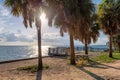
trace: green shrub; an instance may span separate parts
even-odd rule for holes
[[[20,67],[16,69],[20,71],[24,71],[33,72],[31,73],[37,72],[38,68],[38,65],[32,65],[30,66]],[[44,66],[43,64],[43,69],[49,69],[49,65],[45,64]]]

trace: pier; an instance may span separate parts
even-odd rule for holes
[[[70,48],[68,47],[56,47],[54,48],[49,48],[48,51],[48,55],[52,55],[53,57],[53,55],[58,56],[58,55],[63,56],[70,55]],[[94,52],[95,51],[100,52],[107,51],[109,49],[103,48],[98,48],[88,47],[88,51],[93,51]],[[80,53],[80,51],[84,51],[86,49],[83,47],[76,47],[74,48],[75,52],[76,53]]]

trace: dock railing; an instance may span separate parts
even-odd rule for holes
[[[68,54],[66,50],[68,48],[64,47],[58,47],[56,48],[49,48],[48,51],[48,55],[55,55],[58,56],[56,55],[64,56],[68,55]]]
[[[54,48],[49,48],[48,51],[48,55],[60,55],[61,56],[66,55],[70,55],[70,48],[68,47],[58,47]],[[108,49],[104,48],[95,48],[89,47],[88,50],[91,51],[98,51],[99,52],[100,51],[104,51]],[[84,51],[86,49],[83,47],[75,47],[74,49],[76,54],[76,52]]]

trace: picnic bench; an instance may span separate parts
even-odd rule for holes
[[[79,54],[75,54],[76,60],[77,61],[84,59],[84,60],[88,60],[91,55]]]

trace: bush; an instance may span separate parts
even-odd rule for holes
[[[17,68],[17,70],[22,71],[27,71],[32,73],[37,72],[38,69],[38,65],[33,65],[29,66],[21,67]],[[43,64],[43,69],[49,69],[49,65],[45,64],[44,66]]]

